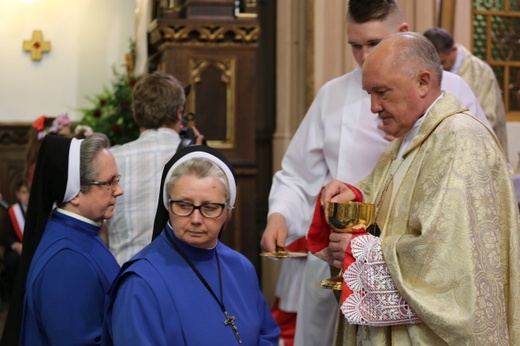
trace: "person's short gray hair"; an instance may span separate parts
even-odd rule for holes
[[[401,71],[410,78],[414,78],[419,71],[424,70],[431,72],[435,80],[439,86],[441,85],[443,73],[443,69],[439,57],[435,48],[431,42],[422,35],[412,32],[400,32],[387,37],[390,38],[397,38],[399,42],[394,51],[392,67]]]
[[[86,138],[82,141],[80,149],[80,173],[81,191],[83,192],[88,190],[91,186],[88,182],[96,180],[97,177],[101,168],[94,163],[99,153],[104,149],[108,149],[110,146],[110,142],[108,138],[105,134],[97,132]]]
[[[169,193],[176,183],[181,177],[192,175],[200,179],[208,177],[215,178],[223,184],[225,191],[226,204],[229,204],[230,194],[230,188],[227,176],[223,170],[215,163],[205,158],[191,158],[181,164],[175,168],[166,184],[166,191]]]

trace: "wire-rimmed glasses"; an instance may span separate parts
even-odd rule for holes
[[[108,181],[91,181],[87,183],[89,185],[106,186],[113,191],[115,191],[120,181],[121,177],[120,173]]]

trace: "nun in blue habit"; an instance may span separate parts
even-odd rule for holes
[[[24,244],[21,261],[12,296],[7,319],[1,341],[1,345],[26,345],[30,346],[47,345],[100,345],[101,341],[106,294],[120,267],[98,234],[102,222],[111,216],[118,196],[122,194],[116,162],[109,150],[109,140],[104,134],[96,133],[86,139],[80,140],[59,136],[48,135],[43,139],[36,164],[24,231]]]
[[[153,233],[153,241],[123,266],[109,293],[103,340],[108,345],[188,345],[192,346],[223,345],[278,345],[279,329],[275,323],[260,288],[254,267],[248,259],[219,241],[219,234],[230,217],[236,198],[236,183],[230,162],[218,151],[206,146],[192,146],[177,152],[166,165],[163,172],[158,206]]]

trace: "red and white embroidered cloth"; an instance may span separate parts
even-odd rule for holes
[[[383,326],[405,324],[421,323],[421,321],[404,300],[395,287],[383,258],[381,248],[381,239],[370,234],[354,237],[351,241],[352,254],[355,260],[346,270],[343,274],[344,281],[352,292],[341,305],[341,311],[349,323],[360,325]]]

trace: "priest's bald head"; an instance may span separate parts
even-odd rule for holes
[[[435,49],[431,43],[424,36],[410,32],[405,32],[391,35],[374,48],[367,58],[363,66],[362,81],[363,89],[371,95],[371,112],[378,114],[383,123],[383,131],[395,137],[400,137],[407,133],[417,121],[441,94],[442,67]]]

